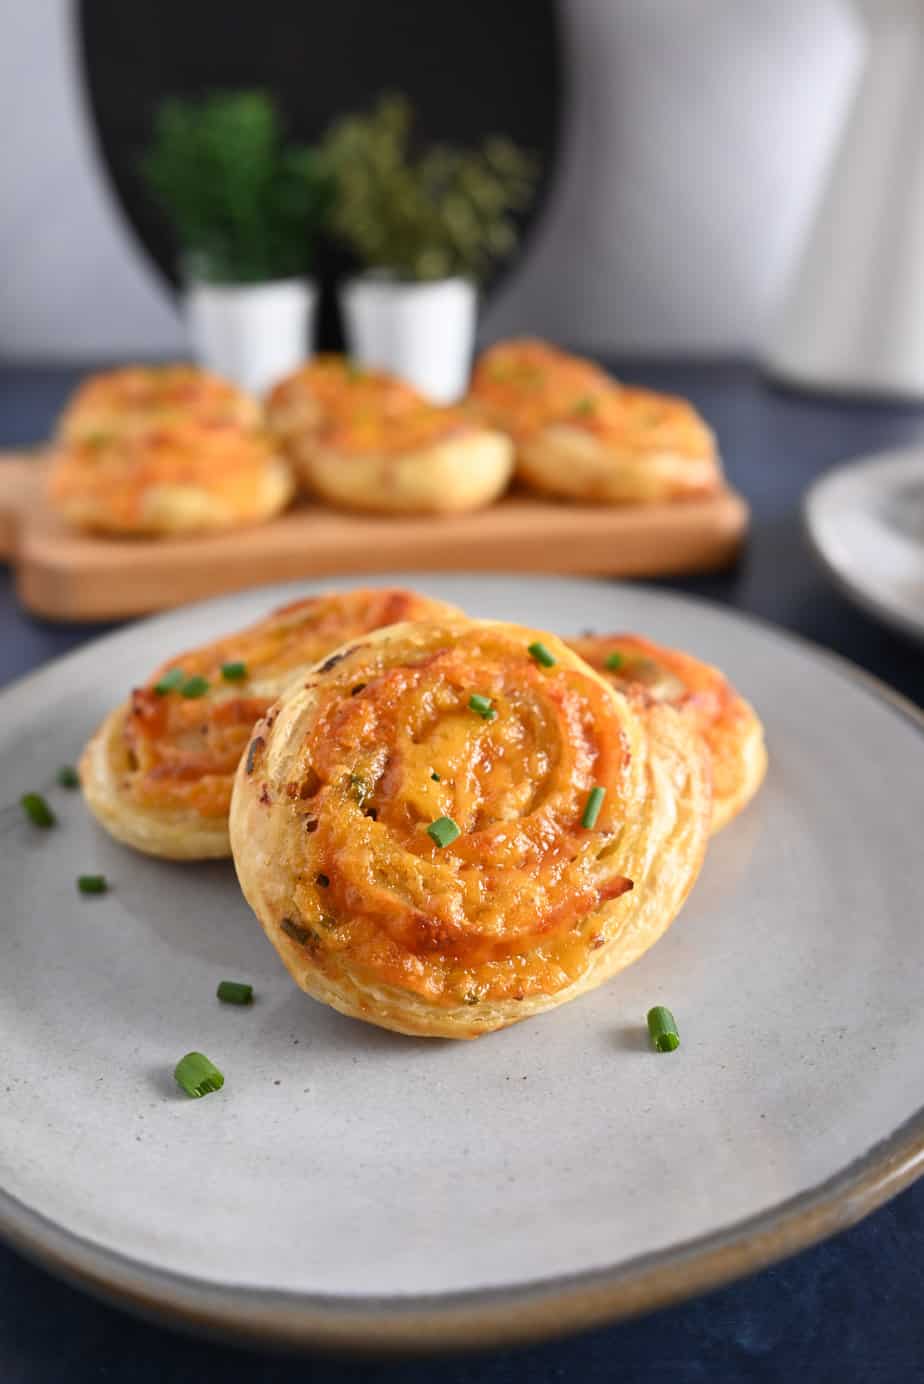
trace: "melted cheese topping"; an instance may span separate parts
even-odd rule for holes
[[[622,386],[616,391],[610,390],[596,397],[576,415],[567,419],[568,424],[583,429],[623,457],[663,454],[677,458],[708,459],[715,456],[715,444],[712,432],[688,401],[641,388]]]
[[[204,818],[227,817],[234,773],[255,722],[290,681],[293,673],[322,659],[344,641],[398,621],[454,613],[452,608],[403,589],[364,589],[309,598],[281,608],[250,628],[178,656],[159,668],[144,687],[134,690],[122,729],[123,761],[119,767],[122,792],[138,805],[151,808],[190,808]],[[154,687],[168,671],[179,668],[186,677],[205,677],[209,689],[203,697],[185,698],[178,689],[159,695]],[[244,662],[247,678],[239,683],[223,680],[222,664]]]
[[[92,376],[77,389],[61,417],[57,432],[60,439],[70,442],[103,442],[111,435],[138,431],[176,421],[195,420],[203,423],[232,424],[247,428],[259,426],[261,413],[258,403],[229,382],[211,373],[193,366],[180,364],[155,367],[130,367]]]
[[[242,774],[258,804],[284,815],[273,844],[273,878],[291,892],[276,926],[309,954],[313,968],[333,976],[345,967],[369,988],[391,986],[446,1006],[548,995],[568,987],[586,968],[589,949],[604,945],[597,911],[633,888],[619,867],[621,833],[634,815],[640,790],[631,750],[633,718],[626,705],[561,649],[562,663],[551,669],[540,669],[508,626],[403,627],[392,637],[367,643],[339,668],[308,678],[311,714],[292,711],[298,726],[274,712],[258,726]],[[426,828],[441,817],[451,817],[462,833],[443,849],[432,840]],[[580,825],[590,790],[599,784],[607,793],[593,830]],[[490,699],[495,716],[486,720],[468,705],[474,692]],[[412,647],[401,636],[413,627]]]
[[[499,343],[481,354],[473,373],[470,396],[471,403],[492,423],[517,438],[529,436],[551,423],[567,419],[582,424],[589,418],[603,397],[619,389],[614,380],[591,362],[559,350],[539,340],[523,339]]]
[[[622,456],[666,454],[676,457],[713,458],[716,445],[711,431],[688,401],[647,389],[622,385],[592,363],[554,348],[540,341],[527,340],[504,342],[486,351],[479,359],[472,380],[470,401],[492,422],[522,442],[549,426],[566,424],[595,438]]]
[[[476,430],[464,410],[430,404],[411,385],[384,371],[356,368],[341,356],[320,356],[274,388],[267,405],[271,425],[282,438],[293,439],[309,434],[316,442],[343,455],[400,455],[421,449],[447,437]]]
[[[84,518],[94,526],[128,532],[171,527],[168,518],[159,523],[159,509],[186,502],[203,506],[202,521],[207,528],[209,500],[227,522],[265,517],[267,488],[277,471],[285,468],[268,437],[256,431],[242,431],[235,423],[190,421],[169,423],[132,433],[109,433],[90,440],[64,445],[53,455],[49,479],[49,498],[64,514]],[[196,513],[192,513],[189,527],[196,527]],[[278,500],[287,498],[284,488]]]
[[[569,646],[613,685],[642,707],[658,702],[674,706],[691,722],[710,750],[713,769],[713,791],[718,811],[723,799],[739,793],[743,771],[742,758],[746,742],[755,726],[755,714],[718,669],[682,652],[661,645],[635,634],[590,636],[567,641]],[[617,669],[607,668],[607,660],[616,653],[623,659]]]

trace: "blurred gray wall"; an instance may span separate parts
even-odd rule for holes
[[[558,178],[526,255],[485,314],[484,336],[527,330],[599,351],[710,352],[743,350],[761,343],[817,196],[855,81],[863,44],[847,0],[562,0],[570,93]],[[124,223],[97,163],[80,87],[69,0],[0,0],[0,356],[31,360],[161,355],[184,350],[183,327],[162,284]]]

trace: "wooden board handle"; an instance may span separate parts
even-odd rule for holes
[[[37,461],[22,454],[4,452],[0,457],[0,560],[9,560],[15,552],[18,535],[23,517],[38,501],[40,484],[39,466]]]

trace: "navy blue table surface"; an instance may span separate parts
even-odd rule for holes
[[[747,1280],[645,1318],[547,1345],[439,1359],[390,1362],[289,1358],[186,1338],[93,1301],[0,1247],[0,1381],[5,1384],[80,1384],[85,1382],[287,1384],[308,1379],[324,1384],[374,1381],[378,1384],[509,1384],[620,1379],[621,1384],[722,1384],[734,1381],[856,1381],[868,1384],[924,1379],[924,1180],[859,1225]],[[747,550],[734,571],[657,583],[760,615],[849,657],[920,703],[924,700],[924,652],[857,612],[834,591],[813,560],[801,527],[800,500],[807,485],[829,467],[854,455],[924,439],[924,408],[816,398],[773,390],[752,367],[742,362],[616,362],[622,376],[689,396],[717,429],[729,477],[751,502],[754,522]],[[0,367],[0,449],[42,439],[79,372],[63,368]],[[0,681],[5,682],[97,634],[103,627],[53,625],[27,616],[16,604],[9,573],[0,571]]]

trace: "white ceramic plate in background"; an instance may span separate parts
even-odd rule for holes
[[[866,611],[907,634],[924,640],[924,449],[908,449],[857,460],[829,472],[813,485],[805,498],[804,511],[809,536],[820,559],[842,589]]]
[[[778,632],[701,603],[633,587],[547,579],[415,577],[414,584],[471,611],[559,630],[639,629],[720,664],[765,716],[771,767],[761,796],[713,845],[692,898],[664,940],[628,971],[582,1000],[473,1044],[406,1039],[341,1017],[297,992],[238,894],[231,864],[180,865],[139,857],[98,831],[76,795],[48,787],[113,701],[163,657],[240,625],[293,594],[292,588],[247,593],[162,616],[104,639],[32,676],[0,697],[3,792],[0,955],[0,1229],[46,1263],[129,1304],[197,1325],[294,1343],[415,1347],[538,1336],[641,1309],[747,1271],[845,1224],[909,1181],[924,1160],[919,1058],[924,1045],[924,853],[924,738],[918,717],[843,665]],[[170,1075],[177,1057],[195,1047],[226,1072],[225,1090],[197,1102],[180,1095]],[[675,1010],[684,1045],[669,1057],[648,1051],[643,1014],[658,1002]],[[33,787],[50,792],[61,824],[45,833],[23,821],[16,799]],[[253,981],[259,1000],[249,1011],[217,1004],[213,992],[221,977]],[[79,897],[74,877],[101,870],[113,886],[104,897]]]

